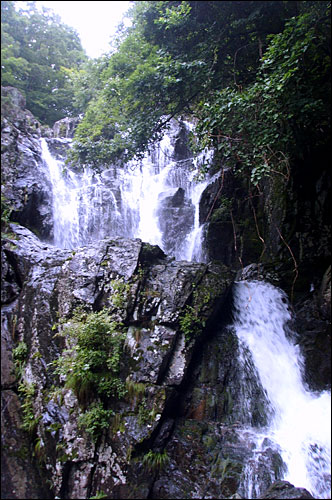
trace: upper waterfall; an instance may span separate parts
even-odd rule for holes
[[[173,256],[178,260],[204,261],[204,254],[202,250],[202,227],[199,222],[199,203],[202,192],[211,180],[208,176],[202,181],[195,180],[200,164],[211,159],[211,152],[207,152],[196,158],[188,156],[188,148],[179,155],[179,124],[174,120],[169,130],[151,152],[145,156],[141,162],[132,161],[121,167],[110,165],[99,174],[88,167],[81,173],[74,172],[71,168],[64,168],[64,162],[54,157],[49,150],[46,139],[41,139],[43,161],[52,185],[53,195],[54,245],[64,248],[74,248],[108,236],[122,236],[141,239],[146,242],[158,245],[167,254]],[[188,134],[189,125],[182,121],[181,128]]]

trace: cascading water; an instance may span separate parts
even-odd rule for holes
[[[269,404],[270,422],[266,429],[247,429],[255,445],[255,458],[248,463],[243,475],[241,491],[245,498],[257,498],[261,492],[257,475],[257,463],[264,455],[264,443],[272,443],[281,456],[284,463],[283,478],[296,486],[306,488],[316,498],[331,498],[331,393],[326,391],[319,394],[308,391],[302,381],[302,361],[298,346],[294,345],[290,339],[287,324],[291,317],[286,296],[282,291],[268,283],[257,281],[242,281],[234,284],[234,326],[240,345],[240,350],[243,364],[248,349],[257,372],[257,376],[266,394]],[[276,480],[271,471],[271,481]]]
[[[84,245],[96,240],[111,236],[122,236],[132,238],[139,238],[148,243],[159,245],[166,254],[173,256],[178,260],[205,261],[202,249],[202,227],[199,223],[199,200],[204,189],[214,178],[196,182],[195,177],[203,157],[175,160],[175,139],[179,129],[177,124],[173,123],[170,130],[156,146],[152,152],[144,157],[140,164],[130,162],[120,168],[111,166],[99,174],[88,168],[82,173],[75,172],[69,168],[64,169],[64,161],[56,160],[50,153],[46,140],[42,138],[42,151],[44,163],[48,171],[53,191],[54,245],[65,248],[73,248]],[[209,160],[211,153],[205,153]]]

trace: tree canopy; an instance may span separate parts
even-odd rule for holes
[[[74,92],[69,70],[78,69],[87,58],[83,49],[78,35],[74,29],[62,23],[60,17],[50,10],[43,7],[42,12],[37,9],[35,2],[29,2],[26,8],[15,10],[15,1],[1,1],[1,58],[2,74],[1,81],[3,86],[13,86],[22,91],[26,98],[28,109],[43,123],[51,125],[57,120],[77,112],[73,103]]]
[[[329,125],[330,67],[330,1],[140,1],[134,2],[130,12],[132,25],[119,31],[117,50],[110,55],[99,75],[99,88],[88,103],[83,120],[77,130],[73,156],[82,163],[95,164],[141,156],[162,133],[171,117],[187,113],[197,122],[196,148],[213,147],[239,171],[249,167],[253,183],[274,169],[281,170],[287,167],[289,158],[310,140],[325,140]]]
[[[2,1],[2,84],[16,86],[26,95],[27,106],[42,122],[50,125],[62,117],[82,113],[84,117],[76,131],[72,159],[81,164],[98,166],[121,159],[141,158],[164,131],[172,117],[188,114],[197,125],[192,147],[198,151],[210,146],[238,172],[249,171],[251,181],[256,185],[261,177],[275,171],[285,174],[293,157],[301,155],[310,144],[328,141],[330,127],[330,1],[166,1],[134,1],[130,10],[131,27],[120,26],[110,54],[94,61],[86,57],[77,34],[73,29],[61,23],[60,18],[47,8],[40,13],[32,1],[25,10],[15,11],[15,2]]]

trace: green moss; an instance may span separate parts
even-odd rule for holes
[[[33,354],[32,359],[40,359],[42,358],[42,354],[38,351],[37,351]]]
[[[219,454],[216,460],[212,467],[211,472],[211,476],[218,478],[221,486],[221,490],[222,494],[228,497],[236,492],[239,483],[240,477],[242,470],[242,465],[236,461],[232,460],[228,457],[224,458]]]
[[[5,444],[3,447],[3,451],[7,453],[8,455],[22,460],[26,460],[29,456],[30,452],[28,447],[26,445],[22,445],[21,447],[16,450],[10,450]]]
[[[12,353],[15,369],[15,376],[17,380],[21,380],[22,378],[28,355],[28,348],[27,344],[23,341],[21,341],[16,348],[13,349]],[[17,320],[16,315],[13,320],[13,333],[15,330]]]
[[[49,432],[56,432],[60,430],[63,426],[63,425],[57,422],[51,424],[45,429]]]
[[[210,222],[215,223],[229,221],[227,222],[231,222],[230,212],[232,208],[232,200],[229,200],[231,199],[225,197],[221,197],[220,200],[220,206],[216,209],[213,212],[211,217]]]
[[[17,347],[13,349],[13,357],[14,361],[19,361],[21,362],[26,360],[27,358],[28,352],[28,348],[27,344],[23,341],[19,343]]]
[[[129,401],[134,402],[134,401],[139,402],[142,398],[145,393],[146,389],[146,384],[142,383],[139,383],[135,382],[128,378],[126,381],[126,385],[127,393]]]
[[[197,311],[193,306],[187,305],[184,312],[181,316],[179,321],[181,330],[184,335],[186,340],[188,343],[197,337],[201,331],[202,327],[202,323]]]
[[[34,449],[33,455],[34,453],[34,455],[37,459],[39,463],[43,463],[46,461],[46,457],[45,448],[43,441],[40,437],[38,437],[35,442]]]
[[[143,399],[143,401],[139,404],[137,413],[138,421],[139,425],[144,426],[154,420],[157,414],[157,412],[155,408],[149,408],[145,399]]]

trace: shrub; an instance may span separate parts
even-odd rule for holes
[[[87,314],[77,310],[70,323],[64,326],[62,331],[58,335],[65,336],[69,345],[61,357],[54,362],[56,373],[65,378],[65,386],[73,390],[81,404],[85,404],[95,395],[120,398],[124,396],[126,392],[125,385],[119,377],[121,356],[123,351],[124,337],[121,324],[113,321],[105,309],[99,312]]]
[[[111,410],[105,410],[101,402],[98,403],[96,402],[91,404],[91,405],[87,411],[79,416],[78,421],[79,427],[84,428],[87,433],[90,434],[93,441],[96,442],[99,437],[104,429],[108,429],[110,425],[112,417],[115,413]]]

